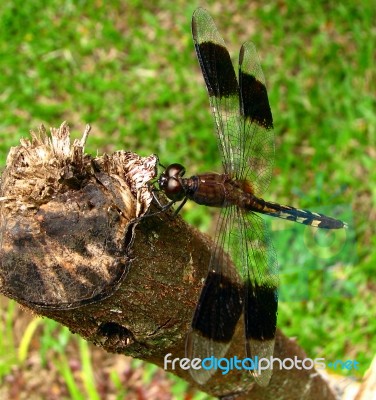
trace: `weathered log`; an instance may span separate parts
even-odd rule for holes
[[[71,330],[109,352],[125,354],[154,363],[163,368],[165,355],[171,353],[171,358],[184,357],[185,339],[209,263],[211,244],[210,239],[187,224],[180,217],[172,218],[170,211],[161,213],[152,203],[153,195],[149,182],[156,177],[158,159],[154,155],[142,158],[133,153],[122,151],[94,158],[83,152],[89,129],[85,131],[83,138],[71,145],[68,127],[64,122],[59,129],[52,129],[49,137],[43,127],[28,140],[22,140],[20,146],[11,149],[2,178],[0,196],[0,241],[1,245],[0,292],[22,304],[35,313],[57,320]],[[321,376],[313,370],[274,370],[270,385],[266,389],[255,385],[250,373],[238,371],[225,375],[218,373],[201,389],[215,396],[239,395],[239,398],[268,399],[335,399]],[[282,358],[306,357],[295,343],[278,332],[274,357]],[[229,354],[244,358],[242,327],[240,322]],[[177,369],[172,372],[195,385],[187,370]],[[148,210],[152,215],[144,218]]]

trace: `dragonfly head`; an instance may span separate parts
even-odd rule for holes
[[[180,164],[175,163],[168,166],[165,170],[160,176],[158,180],[158,184],[161,191],[162,190],[170,200],[177,201],[183,200],[186,196],[186,195],[181,179],[185,172],[185,168]]]

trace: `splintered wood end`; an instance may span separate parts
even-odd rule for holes
[[[134,229],[139,219],[148,211],[152,198],[148,182],[155,177],[158,159],[153,155],[143,158],[131,152],[119,151],[113,154],[94,158],[84,153],[84,146],[90,130],[88,125],[81,140],[76,140],[71,144],[69,126],[64,122],[58,129],[52,128],[49,136],[43,126],[36,132],[31,132],[31,139],[22,139],[20,145],[10,150],[1,182],[0,193],[0,291],[27,306],[66,309],[97,301],[112,294],[126,274],[130,263],[129,251],[134,238]]]

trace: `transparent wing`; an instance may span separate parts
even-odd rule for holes
[[[241,47],[239,59],[239,86],[230,56],[226,48],[225,43],[218,31],[213,20],[206,10],[198,8],[193,15],[192,24],[192,30],[195,47],[200,66],[205,80],[216,128],[218,143],[223,159],[224,171],[239,179],[248,179],[251,183],[257,196],[264,192],[269,184],[272,171],[274,156],[274,142],[272,117],[265,85],[265,80],[254,45],[248,41]]]
[[[276,255],[262,218],[252,213],[245,214],[236,207],[223,208],[217,225],[215,245],[211,258],[208,276],[203,287],[187,341],[187,358],[224,357],[230,345],[232,337],[241,314],[244,313],[246,349],[248,357],[268,358],[273,355],[278,300],[277,295],[278,285],[277,262]],[[191,374],[196,381],[203,384],[210,378],[215,371],[211,370],[190,370]],[[272,373],[271,369],[260,372],[251,371],[258,384],[263,386],[267,385]]]
[[[234,175],[239,168],[239,164],[241,156],[239,147],[237,146],[239,131],[241,127],[240,120],[239,86],[230,56],[226,48],[225,43],[218,31],[212,18],[205,9],[199,8],[193,13],[192,24],[192,31],[196,52],[209,95],[209,98],[215,123],[219,148],[222,155],[223,165],[226,172]]]
[[[273,354],[277,319],[278,297],[278,286],[279,286],[277,257],[263,219],[252,212],[246,214],[237,208],[238,215],[236,231],[238,236],[237,249],[234,254],[231,248],[236,248],[236,243],[226,246],[237,268],[241,272],[244,283],[244,320],[247,357],[254,359],[254,357],[270,359]],[[272,374],[272,370],[255,371],[251,372],[259,385],[264,386],[268,384]]]
[[[273,355],[277,317],[278,299],[278,286],[279,286],[277,257],[263,219],[253,212],[246,213],[235,206],[231,213],[231,218],[227,218],[226,227],[219,231],[217,245],[221,247],[225,253],[229,255],[241,277],[243,284],[243,290],[242,294],[247,357],[269,358]],[[266,386],[271,378],[272,370],[266,370],[259,372],[255,369],[252,373],[257,383],[262,386]],[[217,265],[213,257],[211,269],[215,270]],[[217,266],[218,274],[223,274],[223,270]]]
[[[238,176],[249,181],[252,185],[256,196],[259,196],[264,193],[269,185],[273,169],[275,148],[274,145],[273,120],[265,84],[265,80],[255,46],[250,42],[246,42],[241,46],[239,57],[239,72],[240,98],[242,121],[241,119],[242,127],[239,131],[238,138],[238,142],[232,144],[241,148],[241,154],[240,158],[244,162],[239,162],[240,170]]]
[[[222,209],[217,225],[215,246],[212,251],[209,272],[200,295],[192,322],[191,330],[187,335],[186,356],[191,359],[196,358],[204,359],[213,356],[218,359],[224,357],[230,345],[235,329],[243,310],[243,302],[244,286],[228,255],[224,252],[224,247],[229,240],[231,228],[235,224],[236,211],[234,207]],[[191,376],[199,383],[204,384],[216,371],[212,369],[190,369]]]

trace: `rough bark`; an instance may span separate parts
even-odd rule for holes
[[[63,124],[59,129],[52,129],[49,137],[43,129],[10,151],[1,184],[0,213],[0,242],[1,246],[0,291],[36,313],[58,321],[86,339],[107,351],[136,357],[163,367],[164,358],[169,352],[174,357],[184,357],[185,340],[210,258],[211,240],[188,225],[179,217],[171,218],[171,212],[158,213],[152,203],[152,194],[147,182],[156,177],[157,158],[153,156],[142,158],[132,153],[122,151],[94,158],[84,154],[84,146],[89,130],[85,131],[83,138],[71,145],[68,126]],[[262,388],[254,384],[250,375],[246,373],[216,374],[201,390],[219,397],[238,394],[240,398],[267,399],[335,399],[324,379],[313,370],[275,370],[269,387]],[[306,357],[296,343],[278,332],[274,357],[283,358]],[[240,322],[230,353],[244,358],[244,349]],[[195,385],[187,370],[176,369],[172,372]],[[150,207],[151,216],[143,218]]]

